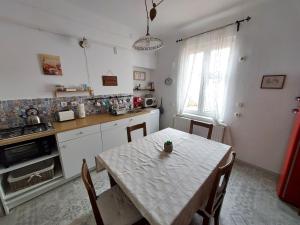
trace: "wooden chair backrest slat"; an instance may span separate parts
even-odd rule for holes
[[[231,152],[228,163],[227,164],[223,166],[218,168],[215,180],[213,184],[212,188],[207,205],[205,209],[209,214],[213,214],[219,207],[222,207],[223,200],[226,192],[226,190],[229,180],[234,162],[235,160],[236,154],[235,152]],[[220,184],[221,179],[223,176],[223,179],[221,185]]]
[[[129,127],[127,127],[127,134],[128,142],[131,142],[132,141],[131,132],[135,130],[142,129],[143,129],[143,135],[144,137],[147,136],[146,124],[144,121],[143,123],[139,124]]]
[[[206,128],[208,128],[208,130],[207,139],[211,139],[213,127],[213,124],[209,123],[202,122],[193,120],[191,120],[189,132],[191,134],[193,133],[193,129],[194,125],[199,126]]]

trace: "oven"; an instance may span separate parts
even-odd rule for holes
[[[6,168],[16,163],[24,161],[38,157],[44,155],[51,154],[54,144],[55,146],[55,141],[54,137],[50,136],[48,137],[44,137],[37,139],[32,140],[19,143],[2,146],[0,146],[0,163]]]

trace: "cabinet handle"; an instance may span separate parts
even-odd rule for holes
[[[67,147],[64,145],[62,145],[61,148],[64,149]]]
[[[131,118],[130,121],[131,121],[135,120]]]
[[[76,134],[79,135],[85,134],[81,131]]]
[[[115,123],[114,126],[117,126],[118,124],[119,123]]]

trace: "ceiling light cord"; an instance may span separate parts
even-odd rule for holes
[[[145,4],[147,19],[147,29],[146,36],[149,36],[149,15],[148,11],[147,2],[146,1],[148,0],[145,0]]]
[[[160,2],[156,4],[156,7],[160,5],[164,0],[161,0]]]
[[[91,87],[90,74],[89,68],[88,59],[86,51],[86,47],[82,48],[84,49],[85,60],[86,66],[87,75],[88,81],[88,86]]]

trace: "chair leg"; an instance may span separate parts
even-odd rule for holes
[[[219,225],[219,221],[221,209],[221,207],[219,207],[216,211],[214,215],[214,223],[215,225]]]
[[[210,218],[206,217],[203,218],[203,223],[201,224],[206,225],[210,225]]]
[[[206,211],[198,210],[197,213],[203,218],[203,222],[202,225],[210,225],[211,217],[209,217],[207,213],[204,212]]]

